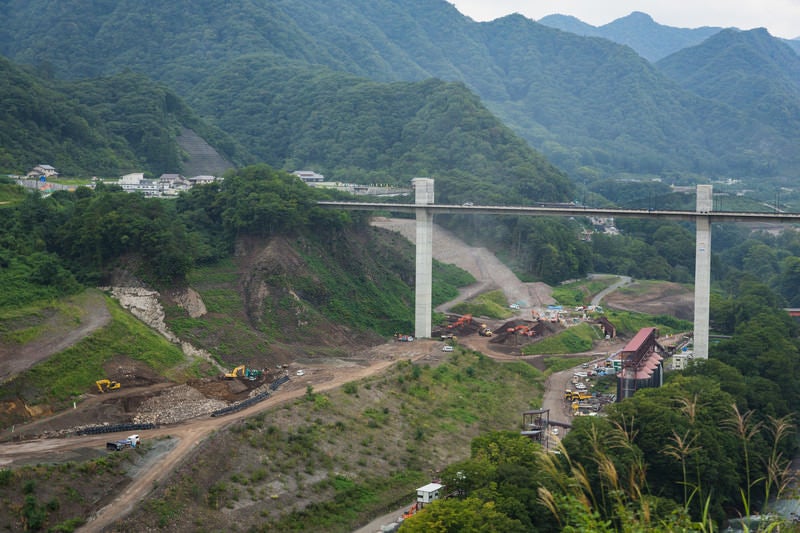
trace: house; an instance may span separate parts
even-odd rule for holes
[[[192,185],[198,185],[209,184],[218,180],[215,176],[207,175],[199,175],[188,179]]]
[[[326,181],[324,176],[313,171],[305,170],[297,170],[291,173],[299,177],[303,182],[308,183],[320,183]]]
[[[42,176],[46,178],[53,177],[57,177],[58,173],[55,168],[49,165],[43,164],[39,164],[27,173],[28,177],[38,178]]]
[[[159,187],[162,194],[168,196],[177,196],[178,192],[188,190],[192,187],[192,183],[186,178],[179,174],[162,174],[159,178]]]

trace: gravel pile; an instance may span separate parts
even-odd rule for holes
[[[169,389],[162,394],[148,399],[141,404],[134,419],[134,423],[144,423],[167,424],[175,423],[200,416],[207,415],[228,405],[225,401],[206,398],[201,392],[187,385],[180,385]]]

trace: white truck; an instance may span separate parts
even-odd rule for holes
[[[140,438],[138,434],[134,434],[129,436],[125,439],[112,442],[107,442],[106,446],[108,450],[116,451],[120,451],[126,448],[136,448],[140,443]]]

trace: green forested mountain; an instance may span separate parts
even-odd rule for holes
[[[658,62],[658,68],[687,89],[706,99],[715,99],[742,111],[788,136],[794,137],[800,115],[800,57],[784,43],[771,37],[764,28],[744,32],[729,30],[723,31],[697,46],[680,51]],[[796,152],[796,145],[785,148]]]
[[[630,49],[603,40],[580,38],[538,25],[516,14],[487,24],[487,45],[513,85],[509,84],[509,100],[489,102],[489,107],[514,128],[535,137],[534,146],[542,145],[546,154],[560,168],[570,169],[575,177],[590,180],[598,177],[598,168],[638,174],[654,174],[683,170],[722,175],[735,169],[737,173],[762,175],[770,171],[767,164],[773,156],[757,143],[769,138],[770,147],[783,142],[776,132],[728,106],[683,91]],[[530,42],[538,43],[536,47],[526,46]]]
[[[47,162],[56,165],[62,176],[91,175],[110,177],[133,171],[144,170],[156,174],[181,171],[182,155],[175,138],[181,127],[190,128],[216,145],[231,158],[236,158],[235,144],[226,134],[202,122],[173,92],[141,75],[125,72],[110,77],[74,82],[45,81],[4,58],[0,57],[0,98],[4,103],[0,112],[0,171],[23,173],[38,163]]]
[[[656,23],[647,13],[633,12],[602,26],[593,26],[571,16],[555,14],[546,16],[536,21],[541,24],[579,35],[586,36],[602,37],[631,47],[641,56],[650,61],[657,61],[682,49],[696,45],[723,29],[719,27],[677,28]]]
[[[564,176],[487,111],[478,98],[461,84],[438,81],[378,83],[320,68],[313,69],[301,64],[274,66],[268,57],[253,55],[231,63],[198,84],[197,108],[205,110],[213,121],[227,131],[241,131],[240,137],[250,151],[274,166],[291,170],[306,166],[322,171],[328,178],[345,181],[389,182],[407,185],[410,176],[432,175],[437,178],[437,198],[442,201],[461,201],[478,198],[489,203],[528,202],[532,200],[562,200],[570,197],[571,186]],[[238,103],[232,110],[225,106],[231,99]]]
[[[57,161],[61,173],[71,174],[92,168],[97,175],[103,175],[123,167],[131,168],[136,160],[133,151],[125,142],[113,137],[98,116],[87,108],[71,100],[56,90],[46,87],[35,77],[25,72],[7,60],[0,57],[0,99],[3,103],[0,110],[0,171],[21,173],[42,162]]]
[[[518,15],[479,24],[461,15],[452,5],[441,0],[382,0],[292,1],[261,0],[247,3],[181,2],[153,1],[144,6],[129,0],[113,3],[58,2],[7,0],[0,8],[6,24],[0,32],[0,50],[17,61],[32,65],[42,74],[75,77],[113,73],[127,67],[163,81],[191,102],[202,115],[220,116],[239,107],[235,98],[227,100],[223,109],[204,108],[201,103],[219,96],[204,94],[216,73],[246,56],[266,54],[280,64],[288,59],[380,81],[416,81],[432,77],[461,82],[480,96],[489,108],[556,164],[583,181],[624,172],[669,174],[675,179],[678,173],[747,176],[769,176],[797,168],[797,157],[784,147],[797,144],[797,133],[789,137],[743,110],[685,91],[628,48],[604,40],[576,36],[537,24]],[[252,135],[235,123],[232,135]],[[269,129],[275,116],[270,113],[263,116]]]

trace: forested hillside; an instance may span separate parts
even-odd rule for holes
[[[103,6],[71,1],[55,4],[10,0],[2,6],[7,24],[0,32],[0,50],[17,61],[32,65],[44,75],[75,77],[105,75],[129,67],[164,82],[192,103],[203,116],[218,117],[230,112],[245,115],[236,99],[228,99],[220,109],[219,83],[210,83],[217,73],[245,56],[259,55],[266,66],[282,65],[291,60],[379,81],[420,80],[435,77],[448,81],[461,81],[510,126],[557,165],[577,179],[589,181],[621,173],[665,175],[676,181],[695,181],[698,174],[764,178],[796,170],[799,157],[786,147],[798,144],[794,117],[780,130],[763,117],[780,111],[769,108],[753,116],[751,107],[702,98],[678,86],[627,47],[604,40],[564,33],[515,15],[484,24],[469,20],[443,0],[418,0],[414,2],[357,0],[284,2],[267,1],[239,4],[152,2],[145,8],[128,0]],[[278,112],[262,115],[266,129],[283,127]],[[745,70],[732,73],[743,83],[759,79],[760,72]],[[230,124],[227,132],[243,138],[253,135],[246,127]],[[43,35],[35,30],[43,26],[52,29]],[[325,166],[336,167],[339,163],[330,159]],[[217,108],[202,105],[215,100]],[[258,85],[258,79],[240,83]]]
[[[100,118],[88,109],[67,98],[64,94],[43,86],[37,78],[28,74],[4,58],[0,58],[0,98],[3,102],[0,115],[0,171],[22,173],[42,162],[58,161],[59,169],[66,174],[74,174],[80,171],[103,175],[134,166],[135,156],[131,147],[108,131]]]
[[[276,167],[290,169],[309,167],[324,173],[329,179],[407,185],[412,176],[436,176],[437,200],[447,203],[469,200],[498,204],[562,200],[571,198],[572,187],[565,175],[556,169],[487,111],[478,98],[461,84],[432,80],[414,83],[378,83],[321,68],[313,69],[301,65],[273,66],[265,56],[250,56],[233,62],[198,84],[198,97],[192,101],[200,109],[210,110],[212,120],[225,130],[243,132],[240,137],[250,151]],[[232,99],[239,104],[231,110],[225,105]]]
[[[790,138],[794,137],[797,122],[800,118],[800,57],[787,45],[773,38],[764,29],[745,32],[730,30],[723,31],[697,46],[685,49],[659,61],[657,65],[660,70],[689,90],[706,99],[715,99],[743,112],[780,132]],[[784,150],[796,152],[796,146],[785,145]],[[747,77],[741,73],[751,73]]]
[[[116,177],[127,172],[146,171],[156,176],[165,172],[181,172],[184,155],[175,140],[182,127],[191,129],[211,143],[233,160],[246,161],[236,150],[236,143],[227,135],[200,120],[173,92],[142,75],[126,72],[103,78],[79,81],[45,80],[0,56],[0,98],[4,102],[0,114],[0,171],[23,174],[38,163],[54,164],[63,176],[80,176]]]

